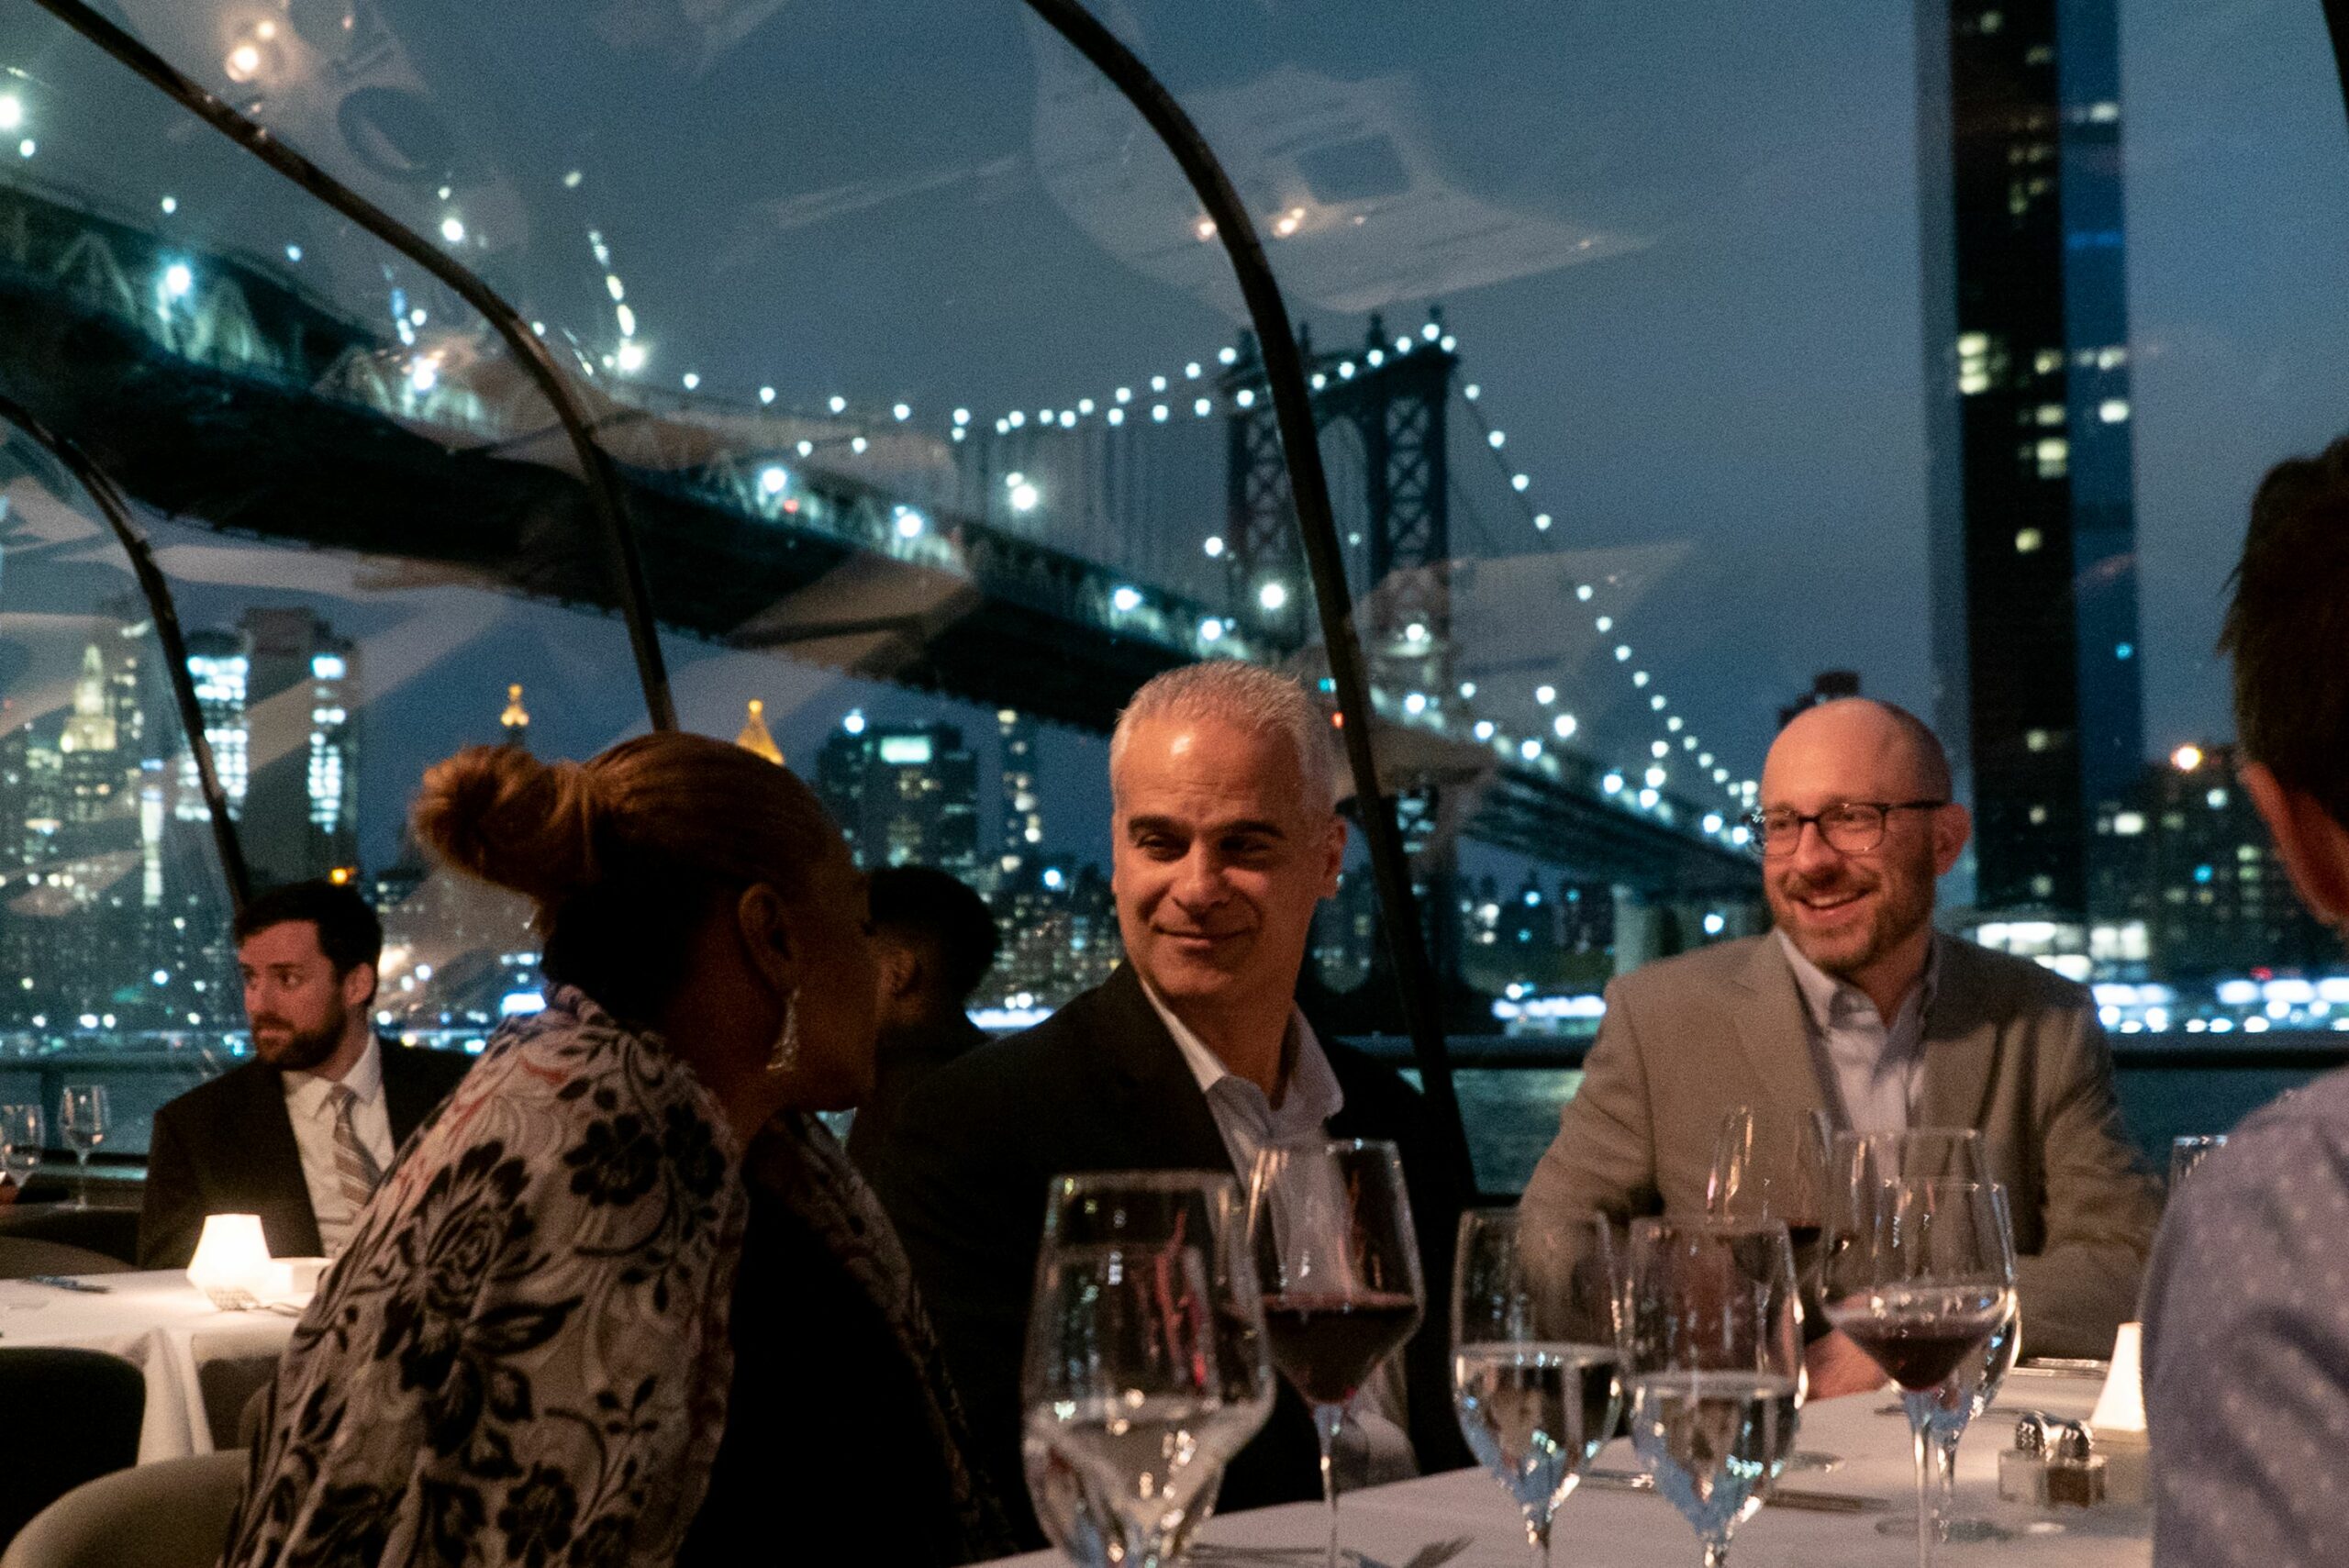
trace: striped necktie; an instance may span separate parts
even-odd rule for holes
[[[340,1223],[331,1228],[322,1223],[320,1229],[329,1256],[339,1256],[381,1178],[381,1170],[359,1136],[351,1119],[357,1095],[346,1085],[337,1083],[328,1092],[335,1111],[334,1151],[337,1179],[345,1211]]]

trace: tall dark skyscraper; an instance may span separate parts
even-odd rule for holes
[[[858,714],[826,740],[818,756],[818,795],[842,828],[857,863],[867,868],[923,863],[968,879],[978,867],[977,765],[958,728],[950,725],[891,726],[869,724]]]
[[[1920,0],[1918,12],[1920,200],[1936,719],[1976,806],[1977,906],[2086,913],[2091,824],[2099,805],[2123,797],[2142,763],[2116,0]]]
[[[238,631],[249,657],[244,715],[248,778],[239,815],[245,851],[257,884],[267,887],[357,869],[358,650],[307,609],[255,608],[241,617]]]

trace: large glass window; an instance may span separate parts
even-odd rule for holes
[[[1130,4],[1101,14],[1177,93],[1252,210],[1307,347],[1383,780],[1399,817],[1483,1182],[1510,1187],[1537,1154],[1616,973],[1767,924],[1742,815],[1785,715],[1852,689],[1911,706],[1953,744],[1978,838],[1941,896],[1943,924],[2093,983],[2148,1137],[2269,1081],[2160,1069],[2165,1049],[2325,1049],[2349,984],[2332,940],[2300,916],[2231,775],[2224,671],[2210,651],[2246,498],[2266,465],[2328,439],[2349,321],[2306,258],[2349,251],[2349,138],[2320,19],[2304,6],[2037,4],[1900,10]],[[1021,7],[622,4],[453,10],[384,0],[119,4],[139,38],[498,289],[551,355],[624,484],[681,723],[774,751],[817,785],[864,863],[941,865],[989,897],[1005,947],[972,1006],[998,1028],[1036,1018],[1102,977],[1120,954],[1109,883],[1106,730],[1141,679],[1193,658],[1259,659],[1329,695],[1330,670],[1254,340],[1217,234],[1172,160],[1109,83]],[[404,806],[425,764],[475,740],[581,757],[646,723],[608,548],[551,407],[489,324],[412,262],[292,189],[30,6],[0,8],[0,382],[120,473],[178,589],[206,722],[262,879],[341,871],[379,892],[393,929],[384,1027],[460,1048],[529,995],[535,953],[517,911],[427,873],[402,837]],[[1308,1003],[1332,1029],[1409,1054],[1361,834],[1308,962]],[[1,665],[12,733],[61,758],[85,626]],[[121,575],[74,556],[71,591],[7,561],[9,607],[88,622]],[[184,763],[150,745],[174,822]]]

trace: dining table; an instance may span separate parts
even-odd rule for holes
[[[216,1428],[232,1430],[239,1410],[209,1408],[257,1386],[290,1339],[296,1322],[289,1302],[275,1309],[221,1311],[178,1270],[0,1280],[0,1347],[74,1346],[111,1352],[133,1362],[144,1374],[145,1402],[138,1453],[139,1463],[214,1451]],[[217,1392],[207,1402],[206,1383]]]
[[[1786,1500],[1762,1508],[1738,1529],[1728,1558],[1736,1568],[1914,1568],[1918,1551],[1913,1529],[1879,1530],[1880,1521],[1913,1516],[1915,1475],[1908,1422],[1889,1391],[1809,1403],[1800,1411],[1798,1451],[1830,1457],[1832,1468],[1791,1470],[1777,1485]],[[2023,1368],[2010,1375],[1997,1403],[1977,1418],[1958,1451],[1955,1505],[1960,1517],[1986,1518],[1999,1528],[2001,1539],[1940,1544],[1934,1560],[1952,1568],[1972,1563],[2074,1568],[2142,1568],[2152,1561],[2151,1509],[2135,1501],[2047,1510],[1999,1499],[1998,1451],[2011,1447],[2020,1413],[2028,1409],[2064,1419],[2085,1419],[2096,1406],[2103,1380],[2095,1374]],[[1342,1494],[1340,1536],[1346,1568],[1525,1568],[1531,1549],[1521,1518],[1497,1481],[1480,1470],[1458,1470]],[[1664,1498],[1637,1485],[1638,1462],[1627,1441],[1617,1440],[1590,1466],[1591,1476],[1557,1510],[1552,1540],[1555,1568],[1697,1568],[1703,1551],[1691,1528]],[[1329,1526],[1325,1505],[1312,1500],[1211,1518],[1199,1530],[1189,1559],[1198,1568],[1319,1568]],[[1044,1568],[1068,1560],[1050,1550],[1000,1561],[1025,1568]]]

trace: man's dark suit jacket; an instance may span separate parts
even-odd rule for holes
[[[1019,1458],[1019,1372],[1048,1185],[1056,1174],[1108,1170],[1232,1170],[1232,1162],[1195,1076],[1128,964],[1032,1029],[967,1054],[934,1073],[913,1094],[868,1173],[902,1236],[979,1448],[976,1458],[1011,1516],[1034,1538]],[[1394,1140],[1401,1151],[1423,1262],[1429,1312],[1404,1358],[1411,1439],[1423,1471],[1454,1468],[1470,1462],[1453,1413],[1447,1361],[1451,1262],[1463,1194],[1436,1152],[1439,1146],[1419,1096],[1388,1069],[1337,1041],[1322,1041],[1344,1096],[1331,1135]],[[1266,1428],[1228,1467],[1218,1507],[1224,1511],[1319,1496],[1318,1447],[1307,1406],[1284,1382]]]
[[[184,1268],[192,1258],[206,1218],[214,1212],[259,1214],[271,1253],[279,1257],[318,1256],[323,1250],[278,1069],[253,1060],[165,1104],[154,1117],[139,1239],[139,1263],[145,1269]],[[386,1044],[380,1050],[386,1113],[396,1149],[455,1086],[472,1064],[472,1056]]]

